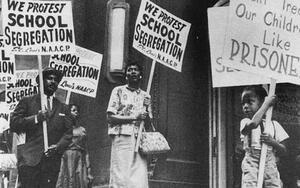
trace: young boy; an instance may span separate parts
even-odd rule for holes
[[[270,129],[267,133],[265,130],[266,123],[264,118],[265,114],[269,107],[275,103],[276,96],[267,97],[266,91],[260,86],[251,86],[244,88],[241,98],[242,102],[242,107],[243,113],[247,116],[241,122],[240,130],[241,132],[241,138],[245,152],[245,156],[242,163],[242,188],[256,188],[259,168],[259,164],[262,145],[263,142],[268,145],[266,161],[265,166],[263,188],[281,188],[281,182],[278,169],[277,169],[275,153],[280,155],[286,153],[286,147],[285,145],[288,135],[282,127],[277,121],[273,121]]]

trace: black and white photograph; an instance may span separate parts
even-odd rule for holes
[[[0,188],[300,188],[300,1],[294,0],[0,0]]]

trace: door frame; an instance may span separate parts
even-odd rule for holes
[[[209,155],[209,168],[210,166],[209,175],[209,182],[210,188],[227,188],[227,149],[226,126],[226,113],[225,109],[226,97],[226,93],[224,88],[214,88],[210,87],[209,92],[210,90],[209,97]]]

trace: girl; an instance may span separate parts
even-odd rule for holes
[[[247,116],[241,122],[240,130],[241,132],[241,138],[243,143],[243,147],[245,151],[245,156],[242,162],[242,188],[256,188],[259,168],[259,164],[262,142],[268,145],[266,161],[265,166],[264,177],[264,181],[263,188],[277,188],[281,187],[281,182],[278,169],[277,170],[275,152],[282,155],[282,154],[286,153],[286,141],[289,136],[282,127],[277,121],[272,121],[271,130],[265,133],[265,119],[263,119],[268,108],[274,104],[276,99],[275,95],[270,97],[266,97],[267,95],[266,91],[260,86],[251,86],[244,88],[241,98],[242,102],[242,107],[243,113]]]
[[[87,188],[89,183],[93,178],[91,175],[91,171],[88,152],[87,151],[87,144],[86,131],[84,127],[80,126],[78,122],[79,112],[79,107],[74,104],[69,105],[71,119],[73,120],[73,135],[72,142],[68,148],[65,152],[62,157],[62,161],[59,175],[57,183],[55,188]]]

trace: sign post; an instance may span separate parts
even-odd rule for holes
[[[258,177],[257,188],[261,188],[263,184],[263,180],[264,174],[265,164],[267,153],[267,148],[268,148],[267,144],[263,143],[262,146],[260,158],[259,167]],[[266,123],[265,132],[269,132],[271,127],[272,127],[272,119],[271,121],[272,115],[273,107],[271,107],[267,110],[266,115]],[[275,93],[276,85],[276,81],[275,79],[271,79],[271,81],[268,95],[269,97],[274,95]]]
[[[44,88],[43,80],[42,67],[42,59],[41,55],[38,55],[38,59],[39,75],[39,86],[41,101],[41,109],[45,110],[46,102],[46,101],[43,95],[45,94],[43,94]],[[47,125],[46,120],[45,119],[43,122],[43,127],[44,143],[44,151],[47,151],[49,146],[48,143]]]
[[[68,105],[70,101],[71,91],[67,90],[66,101],[65,103]]]
[[[149,77],[147,85],[147,89],[146,91],[149,95],[151,88],[152,82],[155,69],[156,63],[155,59],[154,61],[153,59],[152,63]],[[137,139],[135,147],[135,152],[138,152],[139,147],[141,138],[142,132],[144,128],[144,121],[142,121],[139,128]]]

